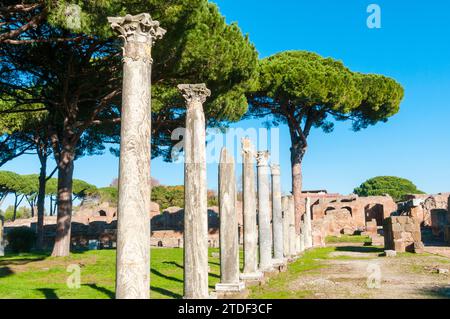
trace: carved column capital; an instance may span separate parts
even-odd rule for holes
[[[256,154],[257,167],[258,166],[268,166],[268,161],[270,153],[267,151],[258,151]]]
[[[111,26],[119,35],[122,38],[127,42],[136,42],[147,43],[150,42],[151,46],[154,41],[163,37],[166,32],[167,31],[159,27],[159,22],[152,19],[149,13],[141,13],[143,14],[133,15],[128,14],[123,17],[108,17],[108,22],[110,22]]]
[[[188,103],[188,107],[191,102],[199,101],[197,102],[203,103],[207,100],[205,99],[211,95],[211,91],[207,88],[205,84],[204,83],[202,84],[181,84],[177,86]]]
[[[133,15],[128,14],[123,17],[108,17],[108,21],[111,25],[112,29],[118,33],[120,38],[124,39],[124,46],[123,51],[124,60],[129,59],[136,61],[137,60],[143,60],[151,63],[151,48],[155,40],[162,38],[167,31],[160,27],[158,21],[153,21],[149,13],[141,13],[143,14]],[[133,44],[142,44],[140,45],[131,45]]]

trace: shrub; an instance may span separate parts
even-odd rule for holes
[[[36,235],[34,231],[27,227],[17,227],[9,230],[7,234],[8,246],[12,251],[16,253],[25,252],[30,252],[34,245],[36,240]]]

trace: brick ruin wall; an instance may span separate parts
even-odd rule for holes
[[[311,199],[313,242],[315,246],[324,246],[326,236],[339,236],[343,234],[360,234],[370,236],[374,242],[382,244],[383,240],[379,233],[383,225],[383,221],[397,211],[397,205],[390,196],[359,197],[355,195],[345,196],[334,194],[316,194],[312,193],[308,195]],[[88,246],[90,240],[98,241],[101,247],[113,247],[116,237],[117,215],[117,208],[106,203],[91,205],[82,205],[75,211],[72,220],[72,242],[74,246],[83,247]],[[407,215],[413,217],[423,226],[428,225],[434,229],[433,233],[440,233],[450,246],[450,225],[449,194],[440,194],[438,195],[411,195],[409,201],[413,202],[406,211]],[[158,247],[183,247],[183,209],[178,207],[168,208],[161,213],[159,207],[156,203],[152,203],[152,209],[150,213],[152,234],[151,245]],[[209,247],[219,247],[219,216],[217,207],[210,207],[208,211],[209,235]],[[49,247],[53,244],[56,228],[56,216],[45,216],[45,242]],[[17,220],[13,223],[5,223],[5,232],[14,227],[26,226],[36,229],[36,218]],[[238,201],[237,206],[240,240],[243,244],[243,230],[242,203]]]

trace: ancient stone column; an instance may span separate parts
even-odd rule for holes
[[[280,166],[277,164],[271,164],[272,186],[272,224],[273,236],[274,264],[284,264],[283,239],[283,225],[282,210],[281,193],[280,170]]]
[[[242,144],[242,156],[243,160],[242,169],[243,208],[244,238],[244,269],[240,279],[247,280],[256,280],[262,278],[263,274],[258,269],[258,235],[256,211],[255,168],[255,152],[249,138],[243,138],[241,142]]]
[[[290,199],[289,196],[286,196],[282,197],[282,204],[283,224],[283,254],[285,258],[289,258],[290,256],[290,250],[289,229],[289,212],[288,214],[289,208],[289,203]]]
[[[118,225],[117,236],[116,293],[116,299],[149,299],[150,275],[150,204],[151,188],[150,181],[151,101],[151,68],[152,64],[151,49],[155,40],[161,38],[165,34],[165,30],[159,27],[159,22],[152,20],[149,14],[144,13],[135,16],[115,17],[108,18],[112,28],[117,32],[124,41],[123,52],[123,77],[119,179]]]
[[[270,220],[270,203],[269,199],[270,193],[270,182],[269,178],[270,174],[268,163],[269,151],[263,151],[261,152],[257,152],[257,164],[258,186],[258,202],[259,236],[260,266],[259,266],[261,271],[273,271],[272,256],[272,232]]]
[[[301,253],[305,251],[305,225],[302,221],[301,226],[301,232],[299,236],[299,242],[298,249],[298,253]]]
[[[311,248],[313,246],[312,241],[312,232],[311,211],[311,199],[307,196],[305,203],[305,210],[306,212],[304,216],[305,231],[304,236],[304,248],[307,249]]]
[[[186,131],[184,141],[184,147],[185,165],[184,174],[185,196],[184,225],[184,298],[191,299],[204,299],[209,297],[208,282],[208,221],[207,198],[206,153],[206,136],[205,119],[203,109],[203,104],[211,93],[204,84],[183,84],[178,86],[187,102],[186,123]]]
[[[3,256],[4,256],[4,227],[3,216],[0,216],[0,257]]]
[[[289,224],[289,231],[290,251],[290,255],[293,256],[297,255],[298,251],[297,242],[298,242],[296,230],[295,225],[295,207],[294,198],[295,197],[291,196],[289,202],[288,212]]]
[[[233,157],[227,151],[224,147],[221,152],[219,167],[219,194],[220,240],[220,283],[216,284],[215,288],[217,292],[237,292],[243,290],[245,287],[244,283],[239,281],[239,242],[238,225],[236,207],[236,191],[235,166]]]

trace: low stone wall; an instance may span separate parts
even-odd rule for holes
[[[393,216],[385,219],[383,227],[385,247],[386,250],[394,250],[397,252],[406,252],[404,251],[420,253],[423,252],[424,247],[421,238],[420,222],[414,218],[407,216]]]

